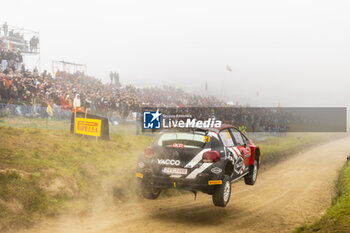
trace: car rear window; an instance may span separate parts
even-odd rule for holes
[[[204,147],[205,143],[205,133],[203,132],[171,132],[167,133],[164,133],[160,135],[156,143],[160,146],[170,147],[181,148],[200,148]]]

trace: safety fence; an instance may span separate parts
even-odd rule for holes
[[[43,129],[58,130],[70,130],[72,111],[63,109],[59,106],[54,105],[53,107],[45,107],[37,105],[20,105],[0,103],[0,126],[30,128]],[[117,116],[112,111],[106,114],[109,121],[109,132],[112,134],[130,134],[134,135],[143,134],[141,131],[142,127],[141,122],[136,120],[135,113],[131,113],[129,118],[123,119]],[[269,132],[254,132],[256,133],[247,132],[247,135],[254,140],[264,140],[269,137],[282,137],[287,135],[287,133]],[[245,128],[239,127],[243,133]],[[147,132],[146,135],[150,135]]]
[[[0,103],[0,126],[11,127],[34,128],[39,129],[62,130],[70,130],[71,119],[72,115],[72,110],[63,110],[60,106],[46,107],[35,105],[20,105]],[[116,117],[114,117],[112,113],[108,114],[110,133],[129,134],[141,134],[138,124],[137,120],[127,119],[127,120]]]

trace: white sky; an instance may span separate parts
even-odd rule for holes
[[[27,28],[40,32],[42,68],[51,71],[51,60],[63,60],[87,64],[89,73],[107,81],[110,70],[119,72],[122,83],[131,83],[137,86],[161,86],[165,84],[204,94],[205,80],[208,80],[209,94],[236,102],[262,106],[276,106],[279,100],[282,106],[350,106],[350,1],[310,1],[306,0],[280,1],[275,0],[227,1],[108,1],[104,0],[94,1],[20,1],[2,1],[1,8],[0,23],[6,21],[11,25]],[[232,74],[225,69],[228,63],[233,69]],[[259,89],[259,97],[255,96]]]

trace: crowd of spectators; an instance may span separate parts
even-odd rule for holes
[[[0,44],[0,108],[10,105],[21,106],[17,111],[24,115],[32,110],[32,106],[41,107],[41,116],[45,115],[47,117],[46,109],[49,105],[57,115],[64,114],[67,118],[75,107],[82,107],[90,112],[112,117],[119,117],[123,119],[129,118],[132,112],[141,112],[143,107],[154,107],[158,108],[167,107],[177,107],[178,113],[189,114],[198,119],[216,118],[234,125],[248,127],[251,132],[260,131],[276,131],[283,132],[288,130],[290,117],[285,114],[267,109],[237,107],[233,110],[224,102],[212,96],[206,97],[186,92],[182,89],[168,86],[140,88],[130,85],[122,86],[119,79],[119,74],[115,72],[110,72],[110,83],[104,83],[99,79],[80,72],[71,73],[58,70],[53,76],[46,71],[39,73],[37,69],[31,70],[26,69],[22,63],[23,59],[20,51],[15,51],[3,49]]]
[[[213,97],[205,97],[194,94],[190,94],[180,89],[167,86],[147,88],[137,88],[131,85],[122,86],[109,83],[104,83],[99,79],[85,74],[81,72],[70,73],[63,71],[58,71],[53,75],[45,71],[40,74],[36,69],[29,71],[23,64],[18,70],[18,65],[13,65],[13,61],[9,61],[5,69],[0,69],[0,100],[1,104],[34,105],[45,107],[49,105],[56,109],[60,108],[65,111],[70,112],[74,107],[74,98],[79,99],[80,105],[91,112],[107,115],[113,113],[117,113],[120,117],[125,118],[132,112],[137,112],[143,106],[167,106],[171,107],[194,106],[224,106],[225,103]],[[118,84],[120,84],[118,74]]]
[[[21,65],[23,61],[23,57],[20,50],[9,50],[5,48],[1,45],[1,39],[0,42],[0,72],[9,72],[9,70],[15,71],[16,70],[20,69]]]
[[[37,106],[45,109],[49,106],[58,114],[64,114],[68,117],[75,107],[81,106],[90,112],[108,116],[115,116],[125,119],[133,112],[141,112],[143,107],[154,107],[158,108],[167,107],[177,107],[177,113],[189,114],[196,118],[205,120],[212,117],[219,119],[234,125],[248,127],[249,131],[263,131],[267,132],[272,131],[287,131],[290,117],[278,112],[269,109],[236,107],[238,108],[226,108],[229,106],[224,102],[212,96],[206,97],[186,92],[182,89],[168,86],[159,87],[137,88],[131,85],[121,86],[118,74],[115,78],[114,72],[110,83],[104,83],[99,79],[87,75],[82,72],[69,73],[64,71],[57,71],[53,76],[46,71],[39,73],[37,69],[30,71],[22,64],[19,70],[10,60],[5,70],[0,70],[0,105],[3,107],[9,105],[23,106],[21,110],[24,115],[27,111],[25,106]],[[45,111],[41,111],[46,115]]]

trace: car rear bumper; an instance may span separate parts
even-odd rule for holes
[[[199,191],[211,194],[216,188],[216,187],[222,183],[222,179],[218,180],[218,179],[214,180],[207,174],[203,173],[198,176],[194,179],[178,178],[172,178],[168,176],[163,176],[155,175],[149,170],[144,170],[143,172],[139,171],[136,175],[139,179],[151,185],[155,188],[164,189],[180,189],[192,191]]]

